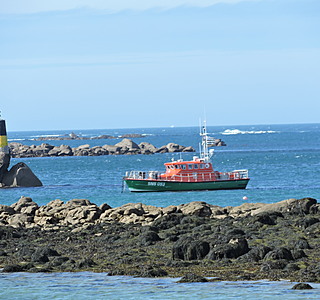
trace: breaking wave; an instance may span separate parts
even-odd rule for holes
[[[242,131],[238,129],[227,129],[223,132],[220,133],[224,135],[228,135],[245,134],[263,134],[276,133],[276,131],[269,130],[265,131],[264,130],[256,131]]]

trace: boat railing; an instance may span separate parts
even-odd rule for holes
[[[159,179],[160,177],[160,172],[156,171],[127,171],[125,175],[126,178],[135,179]]]
[[[199,172],[191,174],[176,174],[168,178],[167,179],[167,180],[171,180],[184,182],[215,181],[236,180],[244,179],[248,179],[248,171],[246,170],[236,170],[238,171],[227,172],[223,172],[207,173],[203,172],[203,173]]]
[[[237,175],[239,179],[246,179],[250,178],[248,176],[248,171],[247,169],[244,169],[240,170],[235,170],[229,173],[233,173]]]

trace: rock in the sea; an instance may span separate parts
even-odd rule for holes
[[[178,281],[176,282],[181,283],[185,283],[202,282],[208,282],[208,280],[204,277],[191,273],[189,273],[185,275]]]
[[[116,146],[121,148],[122,153],[127,154],[129,153],[134,154],[140,152],[140,148],[139,147],[136,143],[129,139],[125,138],[120,142],[115,145]]]
[[[9,144],[12,157],[36,157],[59,156],[90,156],[113,155],[148,154],[171,152],[192,152],[196,151],[190,146],[186,147],[177,144],[171,143],[158,149],[153,145],[147,142],[143,142],[138,145],[135,142],[128,138],[124,138],[123,140],[114,145],[95,146],[91,148],[89,144],[82,145],[72,148],[66,145],[54,146],[44,143],[38,146],[34,145],[29,146],[14,142]]]
[[[163,277],[168,275],[168,273],[164,270],[158,267],[148,266],[143,268],[142,267],[140,274],[136,274],[139,276],[142,277]]]
[[[147,142],[143,142],[139,144],[139,148],[140,148],[142,154],[152,154],[156,152],[157,150],[157,148],[153,145]]]
[[[22,162],[20,162],[12,167],[9,172],[6,173],[3,177],[2,183],[6,186],[9,187],[33,187],[42,186],[42,183],[38,178],[26,164]]]
[[[297,283],[299,284],[295,284],[292,288],[292,289],[301,290],[309,289],[313,289],[313,287],[307,283]]]
[[[5,268],[3,268],[2,272],[9,273],[16,272],[20,272],[24,271],[24,269],[21,265],[13,264],[11,265],[7,265],[3,267]]]

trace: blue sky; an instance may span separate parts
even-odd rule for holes
[[[0,0],[0,109],[10,131],[27,130],[86,129],[183,126],[197,126],[199,118],[205,114],[209,125],[274,124],[299,123],[319,123],[320,100],[320,0],[204,0],[138,1],[68,0],[45,1],[39,0]]]

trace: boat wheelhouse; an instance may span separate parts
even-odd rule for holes
[[[194,155],[193,160],[185,161],[181,159],[165,163],[165,172],[163,173],[156,171],[128,171],[123,179],[130,191],[135,192],[175,191],[209,190],[236,189],[245,189],[249,181],[248,170],[236,170],[229,172],[220,172],[214,170],[211,162],[211,158],[213,154],[213,149],[208,150],[212,145],[213,138],[209,137],[206,130],[206,126],[205,123],[200,132],[202,139],[200,154],[200,157]]]

